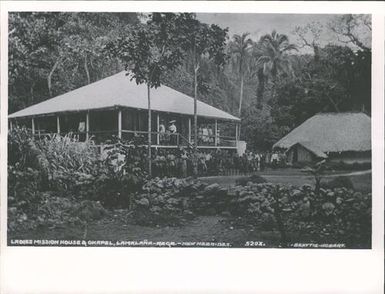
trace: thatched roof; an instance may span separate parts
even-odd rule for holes
[[[310,148],[314,150],[324,152],[367,151],[371,151],[371,118],[367,115],[363,113],[352,113],[321,113],[311,117],[276,143],[272,148],[280,148],[287,149],[295,144],[299,143],[305,147]]]
[[[81,111],[99,109],[104,109],[114,107],[126,107],[147,110],[147,88],[144,84],[138,85],[127,76],[125,71],[114,75],[85,86],[34,105],[9,115],[9,118],[13,118],[42,115],[72,111]],[[151,109],[157,111],[193,115],[193,98],[169,87],[163,85],[156,89],[151,89]],[[239,121],[240,119],[226,112],[198,100],[197,110],[198,116],[228,120]]]

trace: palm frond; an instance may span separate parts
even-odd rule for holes
[[[283,50],[282,48],[282,52],[294,50],[298,51],[298,47],[294,44],[288,44]]]

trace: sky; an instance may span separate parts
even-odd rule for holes
[[[275,29],[279,33],[288,35],[291,42],[296,43],[296,38],[293,32],[296,26],[304,26],[309,23],[314,22],[320,23],[324,28],[320,37],[322,45],[331,41],[335,41],[333,35],[326,29],[327,25],[332,19],[334,15],[322,14],[249,14],[215,13],[198,13],[196,18],[203,22],[209,24],[216,24],[223,28],[228,27],[229,29],[229,36],[246,32],[250,33],[250,37],[254,40],[258,40],[260,36],[271,32]]]

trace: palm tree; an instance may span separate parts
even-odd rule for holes
[[[261,104],[263,100],[263,94],[266,80],[270,79],[272,83],[273,89],[272,97],[274,97],[274,92],[276,85],[277,79],[281,73],[293,74],[292,73],[291,63],[287,52],[298,49],[294,44],[289,44],[288,35],[280,34],[273,30],[272,34],[267,34],[261,37],[258,43],[255,47],[254,54],[256,58],[256,63],[258,70],[258,77],[259,83],[263,88],[259,90],[258,104]]]
[[[230,44],[230,54],[232,55],[233,63],[237,69],[240,79],[240,90],[239,107],[238,111],[239,117],[241,116],[243,96],[244,82],[245,73],[247,69],[248,62],[250,57],[250,51],[252,48],[253,41],[248,37],[249,33],[244,33],[241,35],[237,34],[233,35],[233,39]]]

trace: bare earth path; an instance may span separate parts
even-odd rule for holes
[[[227,218],[222,216],[199,216],[187,222],[183,225],[174,227],[165,226],[153,227],[129,224],[122,224],[119,220],[106,223],[102,225],[100,224],[91,225],[89,229],[90,233],[86,239],[99,240],[139,240],[164,241],[187,242],[227,242],[237,246],[243,246],[246,241],[254,240],[255,241],[271,240],[275,235],[278,240],[278,234],[271,232],[257,232],[249,228],[234,228]]]
[[[169,226],[150,226],[136,225],[124,220],[124,215],[128,212],[123,210],[114,215],[112,214],[99,221],[89,224],[88,229],[87,240],[119,241],[142,241],[146,240],[154,242],[162,241],[165,242],[221,242],[231,244],[231,247],[244,247],[247,241],[264,242],[267,246],[274,247],[278,242],[279,236],[276,232],[266,231],[259,231],[249,227],[234,227],[228,218],[223,216],[198,216],[180,226],[171,227]],[[46,228],[28,232],[23,232],[19,237],[16,233],[11,239],[30,239],[53,240],[83,240],[83,229],[79,226],[73,226],[69,227],[52,229]]]

